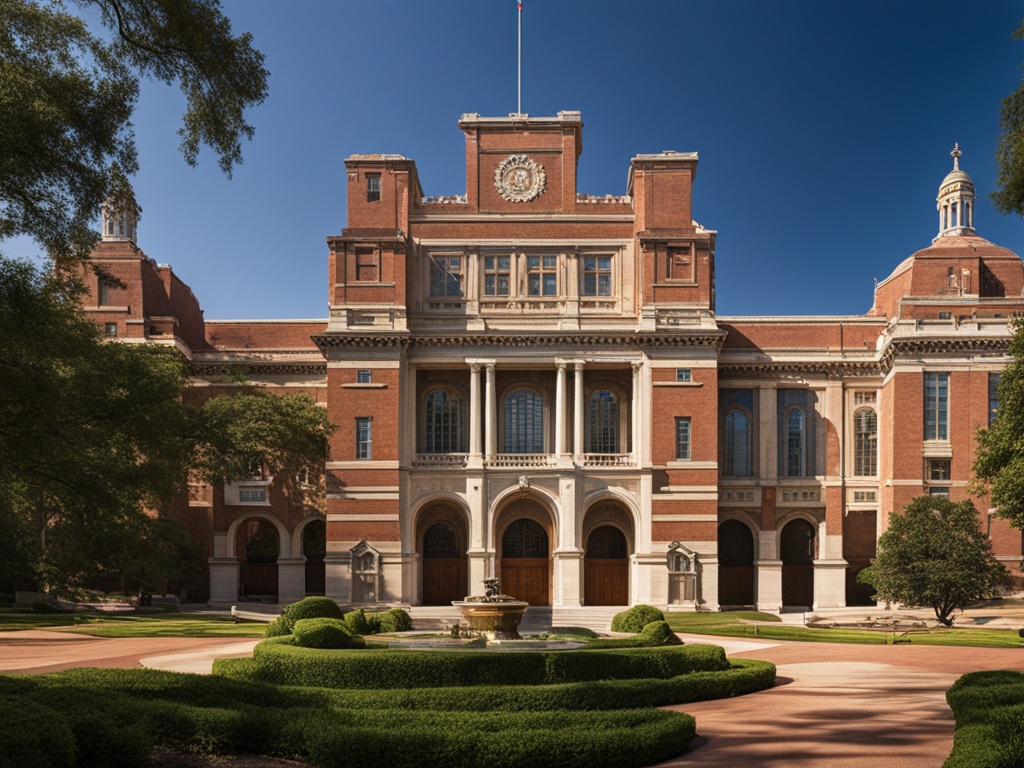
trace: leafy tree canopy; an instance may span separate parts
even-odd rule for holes
[[[866,580],[875,587],[877,598],[889,602],[932,607],[939,623],[951,627],[956,612],[972,602],[992,597],[1010,586],[1010,577],[1004,566],[993,557],[989,540],[982,530],[977,511],[971,501],[953,502],[946,499],[924,496],[913,500],[902,513],[890,516],[888,529],[879,538],[877,556],[868,570]]]
[[[43,272],[28,263],[0,259],[0,527],[9,537],[0,546],[0,555],[10,549],[11,559],[0,563],[0,580],[25,586],[27,581],[71,588],[102,575],[129,581],[153,578],[153,564],[173,562],[186,549],[167,525],[146,520],[146,510],[164,511],[173,494],[186,490],[190,477],[217,483],[249,477],[253,466],[263,467],[290,486],[301,467],[322,467],[331,427],[322,408],[306,395],[276,396],[254,388],[198,406],[184,396],[189,367],[177,351],[166,346],[104,342],[98,326],[80,311],[81,284],[58,270]],[[137,547],[151,555],[144,559],[128,551]]]
[[[251,35],[234,35],[216,0],[74,0],[73,9],[59,0],[41,3],[30,0],[0,0],[0,185],[0,239],[27,234],[39,242],[56,262],[85,259],[98,236],[90,227],[108,197],[117,206],[133,205],[124,177],[138,170],[131,120],[142,76],[181,86],[187,102],[179,134],[184,160],[194,165],[203,144],[218,155],[220,167],[228,174],[241,159],[241,139],[252,137],[253,129],[245,120],[244,111],[266,98],[268,77],[263,55],[251,47]]]
[[[1001,109],[1000,122],[1003,132],[998,141],[996,155],[998,170],[997,188],[991,196],[997,209],[1003,213],[1013,213],[1024,217],[1024,81],[1015,91],[1003,100]],[[1024,22],[1012,36],[1017,40],[1024,39]]]
[[[978,430],[977,447],[973,469],[975,476],[974,490],[980,494],[990,489],[992,505],[996,507],[998,515],[1009,520],[1014,527],[1024,528],[1024,319],[1013,319],[1013,334],[1010,345],[1012,360],[1001,374],[997,391],[999,404],[996,418],[988,429]]]

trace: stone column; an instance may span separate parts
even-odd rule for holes
[[[755,576],[757,584],[757,610],[780,614],[782,606],[782,569],[783,565],[781,560],[758,560],[755,564],[756,571]]]
[[[583,361],[577,361],[574,367],[574,443],[573,447],[574,461],[578,464],[583,464],[584,444],[584,395],[583,372]]]
[[[295,602],[305,597],[305,557],[292,558],[279,557],[277,561],[278,571],[278,603],[283,605]]]
[[[476,362],[469,366],[471,372],[470,381],[470,397],[469,430],[470,434],[469,445],[469,466],[478,467],[481,463],[481,414],[480,391],[480,365]]]
[[[492,461],[496,452],[497,440],[497,416],[495,384],[495,363],[486,363],[485,368],[486,375],[485,384],[485,411],[486,433],[486,455],[488,462]]]
[[[633,464],[638,464],[641,457],[640,437],[641,433],[641,406],[642,392],[641,375],[642,367],[639,362],[633,362],[632,367],[632,387],[631,410],[631,437],[630,452]]]
[[[325,571],[326,585],[325,592],[326,596],[341,604],[346,604],[352,602],[352,556],[350,551],[339,552],[335,551],[328,551],[325,556]]]
[[[238,599],[238,586],[239,568],[237,558],[222,556],[209,558],[210,592],[209,606],[219,608],[228,607],[236,603]]]
[[[555,450],[556,458],[560,461],[565,451],[565,392],[566,364],[558,361],[557,368],[555,405]]]

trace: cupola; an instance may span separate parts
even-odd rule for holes
[[[141,217],[141,209],[129,187],[126,192],[122,192],[117,198],[111,196],[102,206],[101,223],[102,241],[107,242],[129,242],[136,245],[138,221]]]
[[[973,224],[975,189],[970,176],[959,167],[959,157],[963,154],[956,143],[951,154],[954,160],[953,170],[945,177],[940,186],[937,201],[937,208],[939,215],[939,231],[935,240],[945,236],[976,235]]]

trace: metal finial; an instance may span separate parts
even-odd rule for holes
[[[959,157],[963,154],[959,149],[958,143],[955,143],[954,150],[950,153],[954,160],[954,170],[959,170]]]

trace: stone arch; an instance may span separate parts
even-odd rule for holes
[[[818,554],[819,538],[816,523],[803,514],[794,514],[778,527],[779,554],[782,562],[782,606],[812,608],[814,604],[814,563]]]
[[[229,552],[233,552],[238,564],[238,593],[240,597],[272,598],[275,602],[280,593],[278,561],[291,551],[291,538],[286,528],[275,516],[254,511],[241,516],[229,526],[228,542]],[[272,534],[276,540],[276,547],[269,546],[268,536]],[[240,542],[244,538],[246,550],[240,551]],[[258,553],[261,557],[255,557],[253,553]]]
[[[304,577],[303,595],[324,595],[326,591],[326,517],[321,514],[311,514],[297,524],[292,537],[292,557],[297,560],[301,558]],[[308,537],[314,535],[313,541]]]
[[[496,571],[499,575],[501,591],[533,605],[550,605],[552,601],[553,567],[553,553],[557,540],[556,517],[541,495],[524,491],[520,497],[507,501],[499,509],[494,519],[494,537],[496,553]],[[537,529],[543,533],[545,556],[504,556],[505,548],[512,544],[505,535],[536,535]],[[525,552],[516,551],[515,555],[538,555],[542,552]]]
[[[717,546],[719,562],[719,589],[718,602],[724,606],[747,606],[756,604],[755,587],[755,564],[758,554],[756,529],[744,517],[732,515],[720,520],[717,531]]]
[[[236,545],[237,531],[241,524],[247,520],[254,518],[265,519],[274,525],[277,530],[278,538],[280,544],[279,557],[285,557],[292,549],[292,537],[281,520],[276,516],[266,512],[256,511],[248,511],[232,522],[228,528],[226,536],[227,556],[237,558],[238,555]]]
[[[586,545],[584,536],[587,517],[590,510],[595,509],[602,503],[618,503],[625,511],[629,518],[630,535],[627,539],[632,552],[640,551],[645,544],[643,528],[639,505],[635,497],[630,494],[615,488],[601,488],[586,495],[583,501],[583,508],[587,511],[579,518],[575,532],[577,545],[582,548]]]
[[[636,552],[636,537],[632,516],[626,506],[619,500],[606,498],[590,506],[583,515],[581,541],[584,548],[584,570],[583,599],[585,605],[628,605],[630,601],[630,556]]]
[[[413,547],[419,558],[419,602],[425,605],[450,605],[452,601],[461,600],[468,594],[468,552],[470,537],[469,519],[463,506],[447,498],[434,497],[418,507],[415,513]]]

